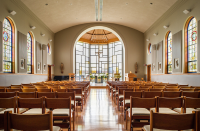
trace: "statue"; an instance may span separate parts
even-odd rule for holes
[[[62,74],[64,69],[64,64],[62,62],[60,66],[61,72]]]

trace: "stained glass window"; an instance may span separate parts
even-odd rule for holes
[[[32,71],[32,36],[28,31],[27,36],[27,73],[30,73],[31,75]]]
[[[9,22],[8,18],[5,18],[3,22],[3,72],[10,73],[12,72],[12,55],[13,39],[13,31],[10,21]]]
[[[193,17],[190,21],[188,25],[187,32],[187,39],[188,41],[187,40],[188,47],[187,45],[188,49],[187,47],[188,57],[188,72],[197,72],[197,23],[196,18]]]
[[[167,42],[167,61],[168,69],[168,73],[172,73],[172,33],[170,32],[168,33]]]

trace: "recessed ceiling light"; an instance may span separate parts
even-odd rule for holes
[[[44,4],[47,6],[48,6],[48,3]]]

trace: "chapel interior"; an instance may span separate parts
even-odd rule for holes
[[[189,130],[200,131],[200,18],[200,0],[0,0],[0,130],[8,131],[13,130],[25,130],[76,131],[155,131],[178,130]]]

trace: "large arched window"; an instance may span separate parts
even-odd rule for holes
[[[15,30],[13,21],[8,17],[6,17],[3,22],[3,72],[8,73],[13,73],[14,71],[14,48],[15,34]]]
[[[167,46],[166,44],[167,49],[166,47],[167,62],[166,61],[167,65],[167,72],[168,74],[172,73],[172,34],[169,30],[166,35],[166,42]]]
[[[185,49],[186,67],[186,72],[191,73],[197,72],[197,22],[195,17],[190,17],[187,21],[185,28],[185,45],[186,51]]]
[[[34,67],[32,67],[33,63],[33,54],[32,56],[33,48],[33,40],[34,42],[33,38],[33,34],[30,32],[28,32],[27,35],[27,73],[31,74],[32,72],[33,74],[32,70],[33,72],[32,68]]]

